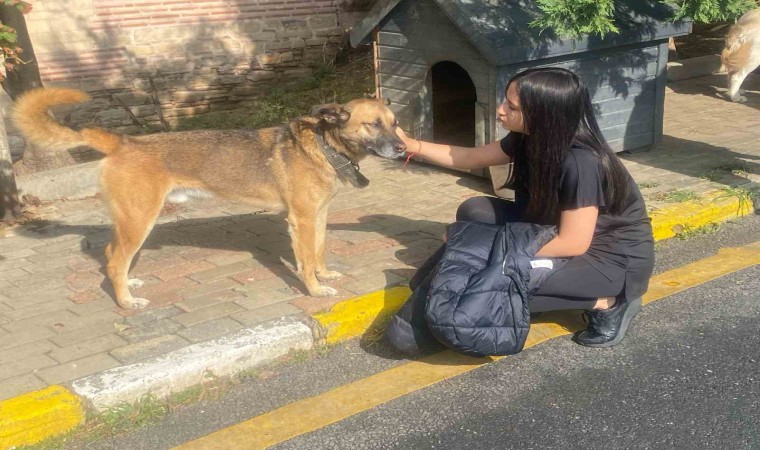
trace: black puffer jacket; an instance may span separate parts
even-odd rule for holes
[[[413,286],[412,296],[392,320],[386,333],[387,340],[399,350],[406,353],[416,353],[431,333],[437,341],[457,351],[475,356],[515,354],[522,350],[530,327],[529,298],[547,276],[567,260],[561,259],[550,259],[554,270],[547,269],[540,263],[534,268],[531,262],[536,260],[535,253],[556,235],[556,227],[524,223],[511,223],[501,226],[470,222],[459,222],[448,227],[448,238],[443,255],[433,271],[417,286]],[[423,307],[426,330],[420,325]]]

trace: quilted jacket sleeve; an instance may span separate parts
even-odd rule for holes
[[[442,343],[460,352],[477,356],[514,354],[522,350],[530,327],[528,301],[533,291],[538,287],[537,283],[531,283],[532,269],[530,262],[541,247],[557,234],[554,227],[522,223],[509,223],[503,226],[490,225],[470,222],[455,223],[449,228],[446,249],[430,284],[425,312],[430,331]]]

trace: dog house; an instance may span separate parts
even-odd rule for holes
[[[655,144],[661,140],[669,37],[688,34],[691,30],[691,21],[672,22],[673,9],[657,0],[615,0],[615,18],[619,33],[568,40],[561,39],[548,30],[543,33],[529,25],[540,13],[534,0],[378,0],[371,11],[351,32],[351,42],[354,46],[371,39],[375,42],[376,82],[379,96],[389,99],[402,127],[418,138],[457,145],[480,145],[503,137],[506,133],[495,119],[496,109],[503,100],[505,83],[517,72],[531,67],[552,66],[570,69],[581,76],[589,86],[598,120],[605,136],[615,151],[631,150]]]

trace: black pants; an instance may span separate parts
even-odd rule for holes
[[[617,297],[624,289],[624,275],[611,281],[581,258],[571,258],[568,262],[551,274],[534,294],[530,304],[531,312],[574,309],[591,309],[599,297]],[[472,221],[493,224],[502,224],[519,220],[520,212],[513,202],[493,197],[474,197],[465,201],[457,210],[457,221]],[[422,277],[435,267],[443,252],[443,247],[425,263],[415,278]]]

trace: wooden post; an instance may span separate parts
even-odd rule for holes
[[[379,51],[378,47],[379,37],[379,28],[375,27],[374,31],[373,42],[373,54],[374,66],[375,88],[375,98],[380,98],[381,96],[380,82],[379,71]]]

